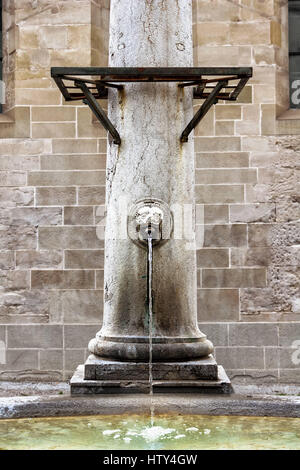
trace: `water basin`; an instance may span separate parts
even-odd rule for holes
[[[300,449],[300,418],[224,416],[183,415],[166,414],[156,415],[152,427],[150,415],[123,415],[106,415],[71,417],[46,418],[6,419],[0,420],[0,449],[61,450],[65,449],[112,450],[120,449],[135,450],[144,449],[148,450],[221,449]]]

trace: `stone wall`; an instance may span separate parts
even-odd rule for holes
[[[7,345],[6,364],[0,364],[0,379],[68,379],[78,364],[84,362],[88,342],[99,328],[102,314],[103,288],[103,242],[96,237],[97,207],[104,205],[106,134],[84,105],[65,103],[50,76],[50,66],[106,65],[109,0],[79,0],[53,1],[5,0],[4,5],[4,67],[7,84],[8,98],[0,122],[0,339]],[[197,221],[200,238],[204,228],[204,246],[198,250],[199,326],[215,344],[217,357],[235,381],[267,381],[300,382],[299,366],[295,360],[295,341],[300,341],[299,248],[299,179],[300,119],[292,119],[288,112],[287,6],[285,1],[267,0],[194,0],[194,66],[253,66],[254,76],[237,103],[220,103],[208,113],[195,132]]]
[[[299,221],[300,212],[299,179],[300,120],[289,118],[288,113],[283,114],[289,107],[288,75],[287,3],[270,0],[198,0],[194,5],[194,19],[195,63],[202,66],[253,66],[253,77],[236,104],[221,103],[213,108],[195,132],[196,164],[196,185],[197,203],[204,206],[204,247],[198,251],[199,281],[199,321],[206,323],[200,326],[215,342],[217,359],[237,381],[300,381],[300,371],[295,358],[295,341],[300,340]]]

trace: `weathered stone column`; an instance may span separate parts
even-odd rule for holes
[[[107,178],[107,209],[104,282],[105,295],[103,327],[89,345],[90,351],[99,356],[124,360],[146,361],[149,356],[149,322],[146,301],[146,252],[127,237],[120,240],[123,213],[118,213],[118,202],[126,198],[129,209],[136,201],[147,198],[157,198],[165,202],[172,210],[176,204],[183,211],[185,205],[194,205],[194,150],[192,137],[188,143],[180,144],[179,136],[192,116],[192,90],[188,87],[183,89],[172,83],[134,83],[125,85],[123,91],[109,90],[109,116],[123,139],[120,147],[110,141],[108,145]],[[111,0],[109,66],[117,67],[191,67],[193,63],[192,38],[192,0]],[[196,358],[206,356],[212,352],[212,345],[198,329],[197,314],[196,259],[195,246],[191,247],[191,237],[175,239],[177,231],[176,226],[170,240],[154,249],[153,291],[154,295],[153,330],[153,361],[159,361]],[[194,232],[194,227],[185,227],[187,232]]]

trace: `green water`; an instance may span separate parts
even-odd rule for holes
[[[0,449],[99,449],[108,450],[123,449],[132,450],[144,449],[148,450],[203,449],[300,449],[300,418],[247,417],[225,416],[172,415],[155,415],[154,424],[151,428],[150,415],[122,415],[51,418],[39,418],[0,420]]]

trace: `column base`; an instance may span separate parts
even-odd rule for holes
[[[190,360],[198,358],[206,357],[213,352],[213,344],[206,337],[203,333],[199,332],[199,337],[152,337],[152,362],[159,362],[172,361],[189,359]],[[91,340],[88,347],[90,352],[95,355],[102,358],[116,359],[122,361],[149,362],[149,337],[108,337],[97,334],[95,338]]]
[[[149,363],[120,362],[102,359],[91,355],[84,365],[79,365],[70,382],[71,390],[71,395],[101,394],[122,393],[150,393],[149,374]],[[230,381],[222,366],[218,366],[213,357],[209,357],[192,361],[177,362],[153,363],[152,367],[153,379],[153,393],[160,393],[191,392],[198,393],[215,393],[228,394],[233,391]]]

